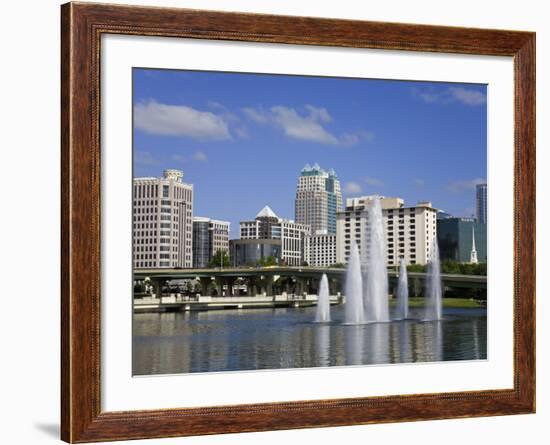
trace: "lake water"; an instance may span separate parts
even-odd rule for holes
[[[353,326],[339,323],[343,318],[343,306],[331,307],[333,323],[325,324],[314,324],[315,307],[247,310],[227,310],[196,312],[134,314],[133,363],[133,375],[141,375],[314,367],[487,359],[486,309],[462,309],[444,308],[443,313],[444,320],[436,322],[401,321]],[[421,318],[423,313],[421,309],[410,308],[410,318]]]

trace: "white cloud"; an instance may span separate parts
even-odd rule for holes
[[[374,138],[374,133],[367,131],[360,131],[353,133],[345,133],[341,135],[340,140],[340,144],[343,146],[351,146],[355,145],[361,141],[371,142]]]
[[[201,151],[198,151],[193,154],[193,159],[196,161],[204,162],[207,161],[207,157],[205,153]]]
[[[449,90],[450,94],[458,101],[466,105],[474,106],[484,104],[486,101],[486,96],[481,92],[476,90],[468,89],[461,87],[450,87]]]
[[[467,191],[471,191],[475,189],[476,185],[486,183],[486,180],[482,178],[474,178],[476,179],[466,180],[452,181],[448,184],[447,188],[450,192],[455,193],[461,193]]]
[[[348,194],[356,194],[361,193],[362,189],[361,185],[359,183],[355,182],[346,182],[344,186],[344,192]]]
[[[228,124],[233,123],[241,121],[238,115],[228,110],[224,105],[220,103],[215,101],[209,100],[206,105],[217,112],[217,116]]]
[[[274,121],[281,127],[286,135],[292,138],[317,142],[325,144],[332,144],[337,145],[339,142],[338,138],[331,134],[323,127],[319,121],[324,122],[327,116],[323,118],[319,112],[310,110],[308,115],[300,115],[295,109],[282,106],[275,106],[271,108]]]
[[[309,112],[311,117],[315,120],[322,121],[320,122],[328,123],[332,121],[332,118],[326,109],[321,107],[317,107],[307,104],[309,105],[305,105],[305,107]]]
[[[244,127],[240,127],[235,129],[235,133],[238,134],[236,135],[242,139],[248,139],[249,135],[247,129]]]
[[[185,156],[178,154],[174,154],[172,157],[173,160],[175,161],[182,162],[186,162],[187,160]]]
[[[202,111],[186,106],[181,106],[161,104],[154,101],[136,104],[134,108],[134,123],[137,128],[147,133],[160,135],[175,136],[183,136],[201,140],[223,140],[231,138],[228,126],[225,120],[220,116],[208,111]]]
[[[411,90],[413,95],[426,103],[448,104],[455,103],[460,103],[469,106],[477,106],[486,103],[486,96],[482,91],[464,87],[449,87],[444,90],[435,90],[437,89],[427,87],[423,89],[415,88]]]
[[[178,162],[185,163],[190,161],[194,161],[205,162],[208,160],[207,156],[204,152],[200,151],[197,151],[190,156],[186,156],[179,154],[174,154],[171,159]]]
[[[418,97],[422,100],[427,103],[435,103],[439,101],[440,101],[441,95],[433,91],[423,90],[419,90],[415,88],[412,90],[414,96]]]
[[[372,177],[367,176],[363,178],[363,179],[365,183],[371,186],[383,186],[384,184],[382,180]]]
[[[259,107],[259,108],[246,107],[242,109],[242,110],[246,117],[253,121],[257,123],[267,123],[268,121],[268,117],[266,112],[263,108]]]
[[[136,164],[145,165],[156,165],[160,163],[160,160],[156,159],[150,152],[146,151],[137,151],[136,149],[134,156],[134,161]]]
[[[222,110],[225,110],[225,106],[220,103],[215,101],[209,100],[207,103],[207,104],[210,108]]]
[[[373,134],[365,131],[343,133],[342,135],[338,136],[329,131],[325,126],[333,120],[327,109],[307,104],[301,112],[295,108],[283,106],[274,106],[267,110],[261,107],[254,108],[250,107],[243,108],[242,111],[249,120],[259,124],[265,124],[270,123],[276,126],[282,130],[286,136],[295,139],[311,141],[329,145],[350,146],[357,144],[362,140],[369,141],[373,139]]]

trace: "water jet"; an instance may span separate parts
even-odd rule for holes
[[[404,320],[408,318],[408,300],[409,296],[408,287],[408,281],[406,263],[403,257],[400,262],[399,278],[398,282],[397,293],[398,302],[397,309],[397,319],[402,319]]]
[[[328,280],[326,274],[323,274],[320,282],[317,303],[315,322],[322,323],[326,322],[330,322],[330,302]]]
[[[353,241],[351,246],[350,255],[348,261],[348,265],[346,274],[345,291],[345,309],[344,320],[346,324],[359,324],[364,323],[363,288],[362,284],[361,267],[359,253],[357,246]]]

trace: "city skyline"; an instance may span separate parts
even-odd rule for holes
[[[231,222],[231,238],[237,237],[239,221],[253,216],[259,208],[268,205],[282,217],[294,219],[294,201],[299,175],[304,165],[318,163],[325,169],[334,168],[341,183],[344,198],[372,194],[403,197],[410,204],[429,199],[434,206],[459,216],[469,216],[475,213],[475,186],[486,179],[486,115],[485,86],[436,83],[176,71],[135,69],[134,74],[134,176],[159,176],[165,168],[183,169],[185,182],[194,184],[194,214]]]
[[[472,215],[487,204],[476,198],[476,191],[486,180],[486,86],[480,85],[204,72],[133,69],[133,308],[134,314],[133,375],[142,375],[440,361],[486,359],[487,284],[486,225],[452,215]],[[176,330],[167,332],[162,312],[171,312],[169,322]]]

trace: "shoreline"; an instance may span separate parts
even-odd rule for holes
[[[273,308],[295,308],[314,307],[317,303],[316,298],[308,298],[287,300],[269,299],[259,297],[257,300],[254,298],[249,298],[244,301],[239,300],[234,302],[226,301],[222,303],[203,303],[177,302],[161,303],[157,301],[152,301],[148,304],[137,304],[134,302],[133,310],[134,314],[143,313],[175,312],[196,311],[225,310],[251,310]],[[442,301],[443,308],[478,309],[486,308],[486,302],[469,298],[443,298]],[[419,308],[424,307],[424,297],[409,298],[409,308]],[[333,297],[331,300],[331,305],[339,305],[343,303],[340,297]],[[390,298],[389,303],[390,307],[394,307],[398,304],[396,298]]]

